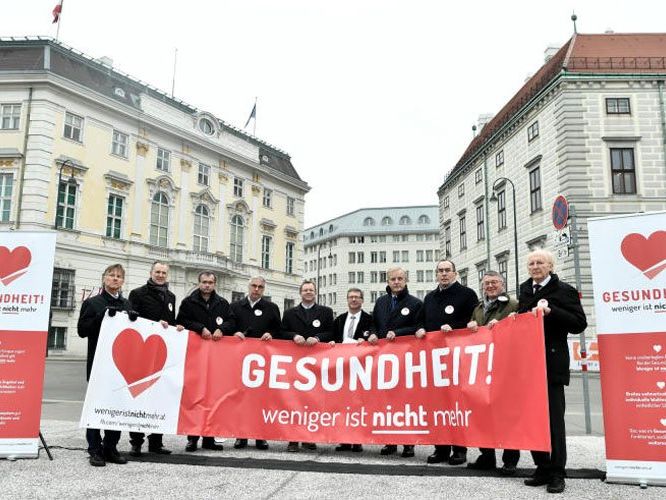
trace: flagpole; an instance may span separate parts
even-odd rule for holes
[[[59,33],[62,15],[64,0],[61,0],[60,3],[60,7],[61,9],[58,16],[57,27],[56,35],[55,40],[58,41],[59,39]]]
[[[256,136],[256,124],[257,120],[256,113],[257,97],[255,95],[255,100],[254,107],[255,113],[253,127],[253,136],[257,137]]]
[[[174,64],[173,69],[172,88],[171,97],[174,98],[175,85],[176,71],[177,51],[177,46],[174,50]]]

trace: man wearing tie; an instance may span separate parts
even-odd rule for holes
[[[341,314],[334,320],[333,327],[334,343],[357,343],[365,341],[373,330],[373,325],[372,316],[366,312],[362,310],[363,300],[363,292],[357,288],[350,288],[347,293],[348,312]],[[337,451],[342,451],[363,452],[362,444],[341,444],[334,449]]]

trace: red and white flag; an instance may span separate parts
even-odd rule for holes
[[[54,7],[52,12],[53,18],[52,24],[53,23],[57,23],[59,20],[62,11],[63,1],[64,0],[60,0],[60,2]]]

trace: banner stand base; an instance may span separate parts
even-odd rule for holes
[[[54,460],[49,448],[48,444],[47,444],[40,429],[39,436],[39,437],[45,450],[50,461]]]

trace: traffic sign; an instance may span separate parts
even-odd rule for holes
[[[554,227],[558,230],[560,230],[566,227],[569,215],[569,208],[568,203],[566,199],[563,195],[558,195],[553,204],[552,211],[552,219]]]

